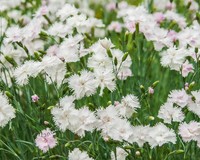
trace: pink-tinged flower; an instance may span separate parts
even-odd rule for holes
[[[148,88],[148,93],[150,94],[154,94],[154,89],[151,87]]]
[[[190,121],[188,124],[185,122],[181,124],[180,123],[179,130],[179,136],[180,134],[184,142],[188,142],[192,140],[195,140],[193,141],[199,140],[200,132],[200,123],[199,123],[195,121]]]
[[[177,39],[177,32],[173,31],[175,30],[170,30],[167,34],[167,38],[168,36],[171,40],[171,41],[175,42]]]
[[[163,13],[159,12],[158,12],[154,14],[154,17],[157,23],[161,23],[165,18]]]
[[[115,10],[116,8],[116,3],[114,2],[110,2],[112,3],[107,4],[106,9],[109,11]]]
[[[136,29],[135,24],[135,22],[130,22],[126,23],[126,28],[132,33],[134,33]]]
[[[35,140],[36,146],[40,149],[45,153],[46,152],[50,149],[55,147],[57,145],[57,141],[54,137],[55,133],[53,132],[48,128],[46,130],[42,130],[42,132],[38,135],[37,136]]]
[[[194,69],[192,64],[188,64],[190,63],[187,61],[182,65],[182,72],[181,72],[183,77],[187,77],[190,72],[194,72]]]
[[[32,100],[32,102],[37,102],[39,99],[38,95],[35,94],[31,96]]]
[[[188,103],[190,99],[190,97],[183,88],[182,90],[175,90],[171,91],[169,96],[168,101],[176,104],[182,108],[184,108]]]
[[[119,101],[114,101],[114,106],[117,106],[121,103]]]
[[[117,32],[121,32],[122,28],[122,24],[116,21],[114,21],[108,26],[108,30]]]
[[[168,10],[172,10],[174,8],[174,4],[169,2],[168,4],[167,2],[166,9]]]
[[[50,56],[57,56],[59,52],[59,48],[58,45],[54,45],[50,46],[47,50],[47,55]],[[59,58],[60,58],[60,57],[59,56]]]
[[[189,85],[186,81],[185,86],[185,90],[188,90],[189,89]]]

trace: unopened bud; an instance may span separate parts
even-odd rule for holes
[[[39,54],[37,53],[39,52],[34,52],[34,54],[35,58],[39,61],[43,61],[42,60]]]
[[[54,109],[54,106],[50,106],[46,109],[51,110],[53,107]]]
[[[9,56],[7,56],[3,57],[11,64],[13,65],[11,66],[17,67],[17,64],[13,58]]]
[[[193,81],[189,86],[189,90],[190,90],[195,86],[195,82]]]
[[[65,144],[65,147],[70,147],[71,146],[70,142],[69,142]]]
[[[155,119],[153,116],[149,116],[148,119],[152,121]]]
[[[184,153],[184,150],[176,150],[176,154]]]
[[[5,93],[7,97],[12,99],[13,97],[13,96],[9,91],[5,91]]]
[[[198,48],[196,46],[195,51],[195,53],[198,53]]]
[[[107,53],[108,57],[112,58],[113,56],[110,50],[111,49],[107,50]]]
[[[128,52],[127,52],[123,55],[122,60],[123,63],[127,58],[128,56]]]
[[[88,107],[92,110],[96,109],[95,108],[94,104],[92,103],[88,103]]]
[[[135,152],[136,156],[140,156],[141,155],[140,151],[137,151]]]
[[[49,122],[48,121],[44,121],[44,125],[49,125]]]
[[[145,93],[145,89],[143,85],[140,85],[140,88],[143,93]]]
[[[189,84],[187,83],[185,83],[185,90],[188,90],[189,88]]]
[[[191,0],[189,3],[188,1],[187,8],[188,9],[189,9],[192,3]]]
[[[114,61],[114,65],[117,66],[118,62],[117,58],[115,56]]]
[[[152,88],[154,88],[158,85],[159,81],[155,81],[152,85]]]
[[[107,105],[111,105],[112,103],[113,102],[109,101],[108,100]]]
[[[148,90],[148,92],[150,95],[154,94],[154,89],[151,87],[149,87]]]
[[[105,142],[109,141],[109,137],[108,136],[105,136],[103,137],[104,141],[107,141]]]

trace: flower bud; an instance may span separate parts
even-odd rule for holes
[[[155,120],[156,119],[152,116],[150,116],[147,118],[151,121]]]
[[[184,153],[184,150],[176,150],[176,154]]]
[[[140,85],[140,88],[143,93],[145,93],[145,89],[143,85]]]
[[[135,152],[136,156],[140,156],[141,155],[140,151],[137,151]]]
[[[110,50],[111,49],[107,50],[107,53],[108,57],[112,58],[113,56]]]
[[[113,102],[109,101],[108,100],[107,105],[111,105],[112,103]]]
[[[13,96],[9,91],[5,91],[5,93],[7,97],[12,99],[13,97]]]
[[[31,96],[32,100],[32,102],[36,103],[34,102],[38,102],[39,98],[38,95],[35,94]]]
[[[117,66],[118,62],[117,58],[115,56],[114,61],[114,65]]]
[[[195,82],[193,81],[189,86],[189,90],[190,90],[195,86]]]
[[[188,1],[187,8],[188,9],[189,9],[192,3],[191,0],[189,3]]]
[[[123,55],[122,60],[123,63],[127,58],[128,56],[128,52],[127,52]]]
[[[53,107],[54,109],[54,106],[50,106],[46,109],[51,110]]]
[[[152,85],[152,88],[154,88],[158,85],[159,81],[155,81]]]
[[[39,54],[37,53],[39,52],[34,52],[34,54],[35,58],[39,61],[43,61],[42,60]]]
[[[195,53],[198,53],[198,48],[196,46],[195,51]]]
[[[151,87],[149,87],[148,90],[148,92],[150,95],[154,94],[154,89]]]
[[[71,146],[70,142],[69,142],[65,144],[65,147],[70,147]]]
[[[44,121],[44,125],[49,125],[49,122],[48,121]]]
[[[11,64],[13,65],[11,66],[17,67],[17,64],[13,58],[9,56],[7,56],[3,57]]]

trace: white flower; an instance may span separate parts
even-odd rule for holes
[[[180,123],[179,130],[179,135],[181,135],[181,136],[183,140],[183,141],[188,142],[192,140],[198,140],[200,143],[199,139],[200,141],[199,136],[200,138],[200,123],[199,123],[195,121],[192,121],[187,124],[186,122],[185,122],[181,124]]]
[[[36,77],[42,70],[43,69],[40,62],[28,61],[27,60],[24,64],[19,67],[15,69],[14,74],[14,76],[16,79],[17,84],[22,85],[24,85],[28,83],[28,78],[31,77]]]
[[[185,59],[188,55],[187,56],[187,52],[184,48],[178,49],[174,47],[172,47],[167,50],[161,53],[161,65],[165,67],[170,67],[171,70],[175,70],[179,71],[182,65],[185,61]]]
[[[115,80],[115,76],[113,72],[111,71],[113,70],[100,70],[96,69],[94,73],[95,75],[98,86],[101,88],[100,92],[100,96],[104,95],[103,94],[103,92],[104,88],[108,88],[111,92],[115,90],[116,86]]]
[[[126,107],[130,108],[130,110],[131,108],[133,112],[137,112],[135,110],[138,108],[140,108],[140,104],[138,98],[132,94],[128,94],[130,95],[126,95],[126,96],[122,98],[121,103],[123,105]]]
[[[73,106],[74,108],[74,103],[73,103],[75,99],[75,97],[73,96],[66,96],[60,99],[60,105],[64,107],[65,106]]]
[[[42,5],[37,11],[35,15],[37,18],[38,18],[44,15],[47,15],[49,11],[49,9],[46,5]]]
[[[183,108],[188,104],[189,100],[190,97],[188,95],[184,89],[180,90],[175,90],[171,91],[169,96],[168,101],[176,104],[182,108]]]
[[[122,115],[124,117],[130,118],[135,111],[136,113],[136,109],[139,108],[140,108],[140,106],[138,98],[135,96],[130,94],[122,98],[121,103],[116,103],[116,105],[115,106],[120,115]]]
[[[128,141],[130,138],[134,133],[133,129],[129,122],[124,119],[116,118],[115,120],[111,121],[111,122],[108,127],[107,131],[107,135],[113,139],[114,140],[120,141],[122,142],[123,140]]]
[[[183,77],[187,77],[189,73],[190,73],[194,72],[194,68],[192,64],[189,64],[189,62],[187,59],[186,62],[182,65],[182,69],[181,73]]]
[[[73,132],[82,137],[85,136],[85,131],[89,131],[92,132],[96,127],[96,123],[97,121],[95,116],[93,112],[92,112],[86,107],[84,107],[78,110],[75,111],[77,112],[72,112],[72,115],[71,116],[69,129]]]
[[[96,93],[97,85],[94,74],[91,72],[84,70],[80,72],[82,73],[81,74],[80,76],[76,74],[75,74],[68,78],[69,87],[73,90],[75,95],[77,99],[80,99],[84,97],[84,96],[88,96],[87,97],[92,95]]]
[[[106,32],[104,28],[95,28],[94,32],[94,36],[98,38],[102,38],[106,36]]]
[[[89,68],[92,68],[96,70],[102,70],[106,69],[111,70],[113,69],[112,61],[106,54],[102,53],[96,53],[98,54],[93,54],[92,56],[88,58],[88,62],[87,64]]]
[[[180,108],[174,107],[173,108],[173,103],[167,102],[165,104],[161,106],[160,111],[159,109],[158,117],[164,120],[165,123],[167,123],[171,124],[171,121],[178,122],[179,122],[183,121],[184,117],[184,115]]]
[[[117,160],[125,160],[128,155],[128,153],[126,151],[119,147],[117,147],[116,150],[116,156]],[[111,160],[115,160],[115,156],[114,152],[111,152]]]
[[[194,97],[194,101],[191,99],[189,102],[188,106],[188,110],[196,114],[200,117],[200,91],[193,91],[191,92],[193,97]]]
[[[116,21],[112,21],[110,25],[108,26],[108,30],[117,32],[121,32],[122,28],[122,24]]]
[[[23,38],[22,33],[22,29],[21,29],[17,26],[13,26],[7,29],[5,35],[6,33],[6,37],[7,37],[5,41],[8,42],[18,42],[22,41]]]
[[[68,156],[69,160],[94,160],[88,156],[87,152],[83,151],[81,151],[77,148],[76,148],[71,152],[69,154],[69,158]]]
[[[39,33],[41,32],[42,24],[42,20],[39,18],[35,18],[32,20],[22,29],[24,41],[28,42],[28,43],[34,39],[39,37]]]
[[[0,108],[0,127],[5,127],[8,122],[12,119],[15,118],[15,109],[10,105],[8,100],[7,97],[5,97],[0,91],[0,103],[1,101]]]
[[[77,9],[73,6],[69,4],[66,4],[59,10],[58,11],[56,14],[56,16],[60,18],[61,22],[62,21],[66,20],[69,16],[76,15],[78,14],[78,9]]]
[[[75,62],[79,61],[79,48],[80,46],[79,41],[80,43],[83,39],[83,36],[78,34],[79,35],[73,36],[75,37],[70,36],[63,41],[59,48],[59,50],[57,56],[65,60],[65,62]]]
[[[69,129],[70,123],[71,118],[73,118],[71,113],[75,110],[75,106],[73,102],[74,101],[71,101],[70,97],[66,97],[63,99],[61,99],[61,104],[63,104],[63,101],[68,100],[71,102],[65,103],[65,105],[60,107],[54,107],[51,111],[52,116],[53,114],[53,119],[56,125],[57,126],[58,126],[60,130],[64,132],[65,131],[67,130],[65,129]]]
[[[101,129],[106,129],[108,125],[109,127],[110,123],[119,117],[119,113],[118,112],[114,106],[111,105],[107,107],[108,108],[102,109],[104,108],[98,109],[96,112],[98,120],[99,118],[99,123],[98,128]]]
[[[156,126],[152,127],[151,132],[150,130],[149,134],[151,138],[152,139],[148,139],[150,140],[148,141],[151,147],[152,148],[153,148],[158,145],[158,146],[162,146],[163,144],[171,142],[171,143],[175,144],[176,142],[176,136],[175,132],[171,129],[167,128],[163,123],[158,123]]]
[[[63,80],[65,76],[66,70],[65,63],[62,62],[58,57],[54,56],[45,56],[42,60],[41,64],[45,73],[49,76],[45,78],[47,78],[47,82],[51,84],[51,83],[56,82],[59,87],[61,85]]]
[[[72,34],[73,31],[71,26],[63,24],[64,23],[59,22],[55,22],[52,26],[51,25],[47,32],[49,34],[53,36],[57,36],[63,38],[68,34]]]
[[[149,139],[151,139],[150,135],[149,134],[149,133],[151,129],[149,126],[134,126],[133,128],[133,132],[134,134],[129,138],[129,142],[134,143],[132,142],[136,142],[140,148],[141,147],[145,144],[143,143],[145,143],[149,141]]]
[[[86,15],[81,13],[82,14],[75,15],[71,17],[67,18],[67,25],[69,25],[73,27],[77,27],[78,29],[79,24],[80,26],[82,22],[83,23],[87,20],[87,16]]]
[[[76,30],[77,28],[78,33],[90,33],[93,26],[94,28],[97,27],[104,27],[104,26],[101,20],[99,20],[95,18],[88,18],[87,20],[77,23]]]
[[[114,46],[111,41],[110,39],[105,38],[100,40],[99,41],[102,47],[106,49],[107,50],[111,49],[113,46],[114,48]]]

